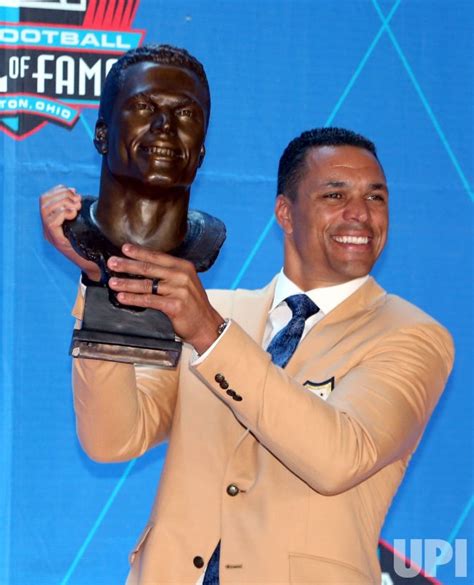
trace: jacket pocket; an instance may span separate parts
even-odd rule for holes
[[[378,580],[367,575],[354,566],[337,560],[303,554],[289,554],[290,584],[304,584],[345,585],[375,585]]]
[[[134,547],[130,553],[128,559],[131,566],[134,561],[136,556],[142,547],[146,540],[150,532],[153,527],[153,523],[148,523],[145,527],[139,537]]]

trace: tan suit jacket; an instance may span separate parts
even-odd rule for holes
[[[178,372],[88,360],[74,360],[75,405],[79,438],[86,452],[97,461],[121,461],[136,457],[170,436],[166,461],[150,520],[131,556],[132,566],[127,585],[195,584],[201,573],[200,558],[207,562],[221,538],[220,580],[222,584],[379,584],[381,577],[376,551],[380,530],[389,506],[432,411],[442,391],[452,365],[453,351],[450,335],[430,317],[407,302],[382,290],[372,278],[318,323],[302,341],[284,371],[271,363],[269,355],[260,347],[275,282],[260,291],[211,291],[210,300],[222,315],[233,320],[214,350],[197,368],[188,366],[192,348],[185,347]],[[334,378],[336,385],[326,402],[304,382],[320,383]],[[220,373],[242,400],[235,400],[215,379]],[[227,494],[230,483],[238,487],[237,495]]]

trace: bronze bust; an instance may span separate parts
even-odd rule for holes
[[[181,341],[177,339],[169,318],[160,311],[121,305],[107,284],[110,277],[116,274],[106,266],[110,256],[120,256],[123,244],[130,243],[183,258],[193,263],[197,271],[206,270],[213,264],[225,239],[225,226],[220,220],[200,211],[188,210],[191,186],[205,155],[204,143],[210,115],[210,94],[207,79],[202,65],[186,51],[166,45],[149,45],[128,51],[113,65],[104,84],[95,131],[94,143],[102,158],[99,197],[83,197],[81,210],[74,220],[64,221],[64,233],[78,255],[100,266],[101,283],[90,280],[83,273],[83,281],[88,285],[82,328],[74,331],[71,349],[72,356],[138,363],[150,363],[164,367],[176,367],[181,350]]]

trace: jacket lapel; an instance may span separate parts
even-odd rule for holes
[[[369,319],[374,309],[384,302],[386,293],[371,276],[368,281],[314,326],[299,345],[286,367],[287,374],[294,375],[306,364],[311,360],[319,360],[345,336],[349,335],[353,330],[361,327],[363,323]]]
[[[239,289],[235,291],[235,297],[232,309],[232,317],[257,343],[262,344],[267,318],[273,299],[275,286],[277,276],[266,287],[256,290],[247,290]]]

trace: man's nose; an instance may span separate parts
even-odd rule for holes
[[[154,117],[150,127],[153,132],[161,132],[169,134],[173,132],[172,123],[171,112],[163,109],[156,113]]]
[[[348,200],[346,205],[344,209],[344,219],[348,221],[366,222],[369,216],[369,210],[368,203],[366,199],[362,197],[352,197],[348,199]]]

